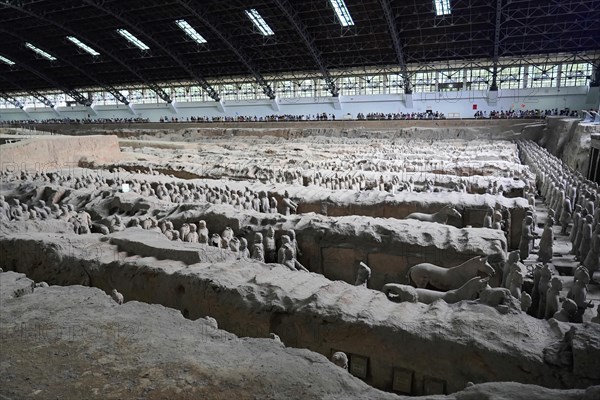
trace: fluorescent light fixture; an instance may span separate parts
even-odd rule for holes
[[[249,10],[245,10],[245,12],[248,17],[253,23],[259,31],[263,36],[270,36],[275,34],[256,9],[251,9]]]
[[[149,47],[144,43],[125,29],[117,29],[117,32],[132,44],[139,48],[141,50],[149,50]]]
[[[344,0],[328,0],[336,13],[338,19],[341,25],[345,27],[354,25],[354,22],[348,10]]]
[[[53,61],[57,60],[56,57],[55,57],[44,51],[40,49],[28,42],[27,43],[26,41],[25,46],[44,58],[49,59],[47,60]]]
[[[178,26],[193,40],[198,44],[202,44],[207,43],[206,39],[195,30],[186,20],[182,19],[175,21]]]
[[[85,44],[76,38],[72,36],[67,36],[67,39],[83,50],[91,55],[95,56],[99,56],[100,54],[95,50]]]
[[[450,0],[434,0],[435,9],[437,17],[438,16],[448,15],[451,13],[450,4]]]
[[[15,62],[14,62],[9,59],[2,56],[0,56],[0,61],[8,65],[11,65],[9,66],[15,65]]]

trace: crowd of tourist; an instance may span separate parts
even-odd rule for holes
[[[33,119],[0,121],[0,125],[29,124],[100,124],[123,123],[145,123],[150,122],[149,118],[93,118],[70,118],[67,117],[63,118],[54,118],[41,120]]]
[[[285,114],[281,115],[253,116],[244,115],[203,117],[188,117],[184,118],[161,116],[158,122],[165,123],[170,123],[186,122],[201,123],[224,122],[286,122],[309,121],[326,121],[328,120],[335,121],[337,117],[333,114],[319,113],[321,114],[307,115],[299,115]]]
[[[578,111],[567,108],[560,110],[556,109],[550,109],[542,110],[538,109],[532,110],[517,110],[513,109],[505,111],[503,110],[499,111],[493,110],[488,113],[487,111],[479,111],[475,112],[474,117],[477,119],[503,119],[526,118],[538,118],[542,119],[551,116],[557,116],[578,117],[579,115]]]
[[[365,116],[362,112],[357,114],[357,120],[423,120],[442,119],[446,119],[443,113],[437,112],[428,111],[424,112],[404,113],[369,113]]]
[[[158,119],[160,123],[216,123],[255,122],[289,122],[312,121],[336,121],[336,114],[318,113],[319,114],[295,115],[291,114],[259,116],[240,115],[230,116],[196,116],[188,117],[162,116]],[[549,116],[555,116],[580,117],[579,111],[567,108],[560,110],[556,108],[543,110],[538,109],[530,110],[508,110],[476,111],[473,116],[476,119],[509,119],[520,118],[527,119],[536,118],[543,119]],[[123,123],[127,124],[151,122],[149,118],[134,117],[130,118],[70,118],[66,117],[40,120],[32,119],[0,121],[0,125],[37,124],[106,124]],[[447,119],[443,112],[429,110],[425,112],[401,113],[358,113],[355,117],[349,113],[338,119],[349,120],[436,120]]]

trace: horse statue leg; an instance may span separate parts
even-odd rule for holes
[[[382,291],[390,300],[398,302],[413,302],[413,303],[418,301],[418,296],[416,290],[411,286],[393,283],[389,283],[384,285]]]
[[[430,281],[430,277],[426,271],[422,271],[418,268],[414,268],[420,266],[417,264],[409,269],[407,275],[409,284],[417,288],[426,288]]]
[[[473,300],[477,298],[479,294],[487,285],[489,278],[484,278],[474,277],[458,289],[453,290],[443,293],[443,299],[448,303],[455,303],[462,300]]]

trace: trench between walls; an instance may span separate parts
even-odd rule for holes
[[[191,204],[173,205],[159,212],[146,202],[126,203],[117,196],[117,202],[109,201],[104,195],[89,207],[85,207],[95,221],[106,219],[102,213],[113,215],[118,212],[127,226],[129,218],[153,215],[159,219],[170,220],[177,230],[185,223],[196,223],[200,220],[205,220],[211,233],[223,232],[227,226],[232,228],[236,236],[246,238],[251,245],[255,232],[262,232],[264,237],[269,226],[274,227],[277,248],[281,247],[281,236],[291,229],[295,230],[301,254],[297,259],[310,271],[321,274],[331,280],[341,280],[354,285],[360,262],[365,262],[373,270],[368,288],[379,290],[387,283],[409,283],[406,277],[409,267],[420,263],[427,262],[446,267],[456,266],[476,256],[494,256],[493,249],[500,250],[505,246],[498,237],[490,236],[487,243],[472,247],[460,242],[465,234],[466,241],[474,233],[442,231],[445,237],[431,237],[426,226],[409,234],[424,235],[425,239],[416,240],[399,237],[383,222],[372,220],[361,228],[347,230],[348,226],[335,228],[337,219],[333,218],[329,222],[312,224],[310,216],[302,215],[288,217],[278,214],[266,214],[250,212],[226,213],[223,207],[210,207],[199,209],[193,218],[185,217]],[[89,199],[89,194],[80,195],[69,189],[61,191],[47,186],[35,191],[35,200],[42,198],[49,202],[60,196],[83,206],[82,199]],[[361,232],[372,228],[377,230],[376,234]],[[440,240],[445,243],[442,247],[436,247],[435,242]],[[480,216],[474,210],[470,215]],[[409,209],[396,212],[413,212]],[[518,214],[513,212],[513,218]],[[368,223],[380,224],[375,226]]]

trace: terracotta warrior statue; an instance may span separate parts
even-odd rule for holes
[[[551,261],[553,256],[554,233],[553,232],[554,219],[550,217],[547,220],[547,221],[539,243],[538,260],[543,263],[547,263]]]
[[[526,216],[524,220],[523,225],[521,236],[521,240],[519,244],[520,258],[522,262],[528,258],[530,253],[531,246],[531,242],[532,242],[534,238],[531,227],[534,219],[530,216]]]
[[[546,320],[552,318],[555,313],[559,311],[559,295],[562,288],[562,282],[559,277],[555,277],[551,279],[550,286],[547,291],[546,298],[545,316],[544,317]]]

